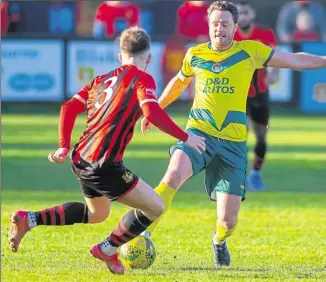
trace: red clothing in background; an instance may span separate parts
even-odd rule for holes
[[[130,27],[138,24],[139,20],[139,10],[137,6],[133,4],[121,2],[119,5],[111,5],[110,1],[106,1],[97,8],[96,15],[96,21],[104,23],[106,28],[106,37],[113,37],[116,35],[116,31],[115,24],[116,20],[122,19],[126,21],[128,27]]]
[[[0,2],[1,10],[1,35],[6,35],[8,31],[9,22],[8,11],[8,3],[4,2]]]
[[[316,41],[320,40],[320,39],[317,33],[312,31],[310,32],[303,32],[297,31],[293,33],[293,40],[298,42],[309,41]]]
[[[278,43],[277,42],[276,36],[272,29],[267,28],[263,26],[257,25],[253,25],[252,30],[248,33],[244,33],[239,29],[235,32],[234,40],[238,41],[247,40],[254,40],[259,41],[273,48],[277,47]]]
[[[207,17],[207,10],[209,6],[205,4],[201,6],[196,6],[189,2],[185,2],[178,10],[178,15],[177,22],[178,32],[182,35],[188,39],[195,40],[200,36],[207,36],[209,33]]]
[[[254,40],[259,41],[273,48],[276,48],[278,44],[277,41],[276,36],[272,29],[267,28],[263,26],[257,25],[253,25],[252,29],[248,33],[244,33],[239,29],[235,32],[234,40],[238,41],[247,40]],[[254,97],[258,94],[266,94],[268,90],[268,87],[265,82],[265,78],[267,74],[267,70],[263,68],[255,71],[249,91],[249,97]]]

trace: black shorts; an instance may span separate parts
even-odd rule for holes
[[[263,125],[268,125],[269,121],[269,116],[270,112],[269,111],[269,107],[268,94],[258,94],[262,96],[258,97],[248,97],[247,102],[247,116],[249,116],[253,122]]]
[[[124,196],[135,188],[139,180],[138,176],[134,174],[121,163],[119,164],[105,164],[105,166],[98,169],[96,171],[83,168],[80,164],[71,162],[72,171],[75,173],[81,185],[81,189],[84,197],[91,198],[100,197],[104,196],[114,201]]]

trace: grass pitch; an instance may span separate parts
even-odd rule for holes
[[[326,123],[324,117],[299,115],[295,113],[279,112],[273,115],[269,137],[269,152],[263,173],[268,192],[260,193],[249,192],[247,199],[242,205],[238,229],[228,241],[232,257],[232,268],[215,271],[213,267],[211,236],[215,223],[215,204],[209,201],[204,191],[202,174],[190,180],[177,195],[172,208],[153,235],[158,254],[155,264],[147,271],[130,271],[123,277],[112,276],[104,266],[89,255],[89,246],[104,239],[108,235],[127,208],[115,203],[108,221],[97,225],[77,225],[65,227],[38,227],[24,238],[19,253],[11,254],[7,249],[6,235],[10,212],[19,209],[37,210],[67,201],[82,200],[78,184],[68,165],[55,165],[47,162],[47,154],[57,148],[57,133],[58,107],[42,109],[33,106],[26,115],[9,111],[2,116],[2,203],[1,218],[2,260],[1,275],[2,281],[170,281],[285,281],[326,281],[326,178],[325,174],[326,160]],[[141,136],[138,126],[134,138],[125,155],[125,164],[153,186],[157,185],[168,164],[168,148],[173,139],[155,130],[146,137]],[[182,107],[172,109],[173,118],[183,127],[188,112]],[[78,138],[86,122],[80,116],[74,134],[74,142]],[[250,136],[249,147],[253,145],[254,137]]]

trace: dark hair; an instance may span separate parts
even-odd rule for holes
[[[120,41],[120,45],[121,51],[122,51],[131,55],[135,55],[150,49],[150,43],[151,39],[149,35],[146,31],[146,30],[137,26],[133,26],[123,31],[119,39]]]
[[[212,12],[216,10],[221,11],[228,11],[231,13],[235,24],[237,24],[239,19],[239,12],[237,6],[233,3],[229,1],[215,1],[217,2],[213,2],[209,7],[207,11],[208,17],[212,14]]]

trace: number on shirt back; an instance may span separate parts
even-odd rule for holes
[[[101,101],[97,101],[95,104],[95,108],[97,109],[99,109],[105,104],[111,102],[111,101],[113,98],[114,93],[112,88],[116,83],[118,79],[118,77],[116,76],[114,76],[104,81],[105,85],[106,83],[110,83],[109,85],[103,92],[99,97],[99,100]],[[104,93],[105,97],[103,100],[102,96]]]

